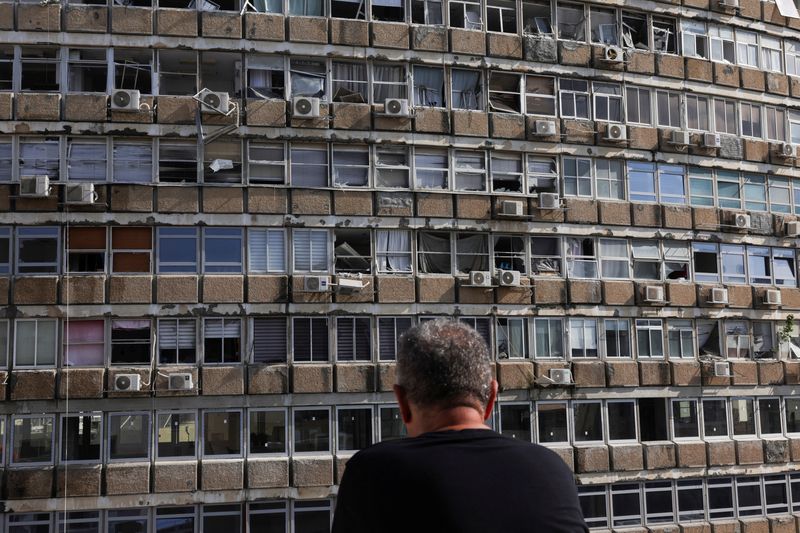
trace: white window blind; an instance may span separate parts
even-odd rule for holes
[[[153,158],[153,151],[151,143],[134,143],[115,141],[113,148],[113,169],[112,176],[114,182],[152,182]]]
[[[328,248],[328,232],[324,230],[294,230],[293,235],[294,261],[294,271],[299,272],[315,272],[327,271],[329,267]]]
[[[249,229],[249,249],[250,271],[255,272],[283,272],[285,269],[285,230]]]
[[[196,324],[194,319],[170,319],[166,320],[160,320],[158,324],[158,345],[161,363],[168,364],[182,363],[186,362],[193,363],[196,343]]]

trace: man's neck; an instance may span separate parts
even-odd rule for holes
[[[415,428],[414,436],[425,433],[450,430],[479,429],[487,429],[482,413],[472,407],[461,406],[442,409],[428,413],[421,417]]]

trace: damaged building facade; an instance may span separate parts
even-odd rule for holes
[[[404,436],[392,391],[398,335],[415,323],[444,315],[474,325],[490,345],[502,393],[491,424],[504,434],[549,446],[574,470],[587,523],[597,530],[794,533],[800,505],[800,347],[797,239],[800,234],[800,17],[791,0],[688,0],[625,2],[473,0],[48,0],[0,3],[0,389],[3,532],[192,532],[251,531],[318,533],[329,531],[337,485],[350,455],[372,443]]]

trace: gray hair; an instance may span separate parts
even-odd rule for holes
[[[400,337],[397,360],[397,384],[405,390],[409,401],[418,405],[448,407],[463,405],[472,406],[477,401],[484,407],[488,401],[492,376],[489,351],[485,341],[478,332],[464,323],[447,319],[435,319],[410,328]]]

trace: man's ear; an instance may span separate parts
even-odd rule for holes
[[[399,408],[404,424],[408,425],[412,419],[412,415],[409,402],[407,398],[406,391],[399,385],[395,384],[393,387],[394,392],[398,402]]]
[[[498,390],[498,383],[496,379],[492,379],[490,386],[489,396],[483,417],[485,421],[491,416],[493,409],[494,405],[496,401]]]

